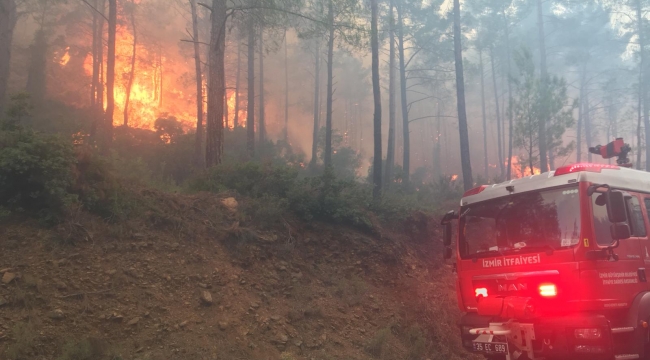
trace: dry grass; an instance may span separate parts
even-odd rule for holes
[[[391,335],[391,331],[390,327],[382,329],[378,331],[365,347],[365,350],[368,354],[377,359],[382,359],[388,345],[388,340]]]
[[[31,323],[18,323],[13,327],[12,332],[15,342],[7,347],[6,352],[6,360],[17,360],[30,359],[32,354],[31,353],[35,343],[36,338],[38,334]]]

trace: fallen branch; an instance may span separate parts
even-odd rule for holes
[[[98,294],[105,293],[111,291],[111,289],[107,289],[103,290],[92,292],[78,293],[62,296],[56,298],[62,299],[74,297],[82,297],[82,296]]]

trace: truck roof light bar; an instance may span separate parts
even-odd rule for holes
[[[580,163],[564,166],[559,168],[555,171],[554,176],[559,176],[567,174],[579,172],[584,171],[600,173],[604,169],[614,170],[618,170],[621,168],[616,165],[603,164],[585,163]]]
[[[463,197],[474,195],[478,194],[485,190],[488,186],[489,185],[483,185],[476,187],[469,190],[464,193]]]

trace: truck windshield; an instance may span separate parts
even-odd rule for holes
[[[580,212],[579,191],[577,185],[573,187],[567,187],[550,190],[521,193],[474,204],[461,208],[460,230],[460,253],[462,258],[466,258],[501,255],[507,252],[524,252],[551,249],[553,250],[578,244],[580,233]]]

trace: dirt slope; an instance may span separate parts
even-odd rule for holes
[[[246,219],[236,205],[222,202],[228,195],[171,195],[140,189],[135,207],[141,210],[130,215],[128,221],[108,221],[80,212],[56,229],[45,229],[31,222],[0,226],[0,335],[0,359],[286,359],[466,359],[471,357],[461,351],[455,324],[457,315],[453,278],[449,267],[439,261],[438,249],[416,225],[411,236],[393,234],[383,228],[373,235],[343,227],[285,219],[271,230],[259,231]]]

